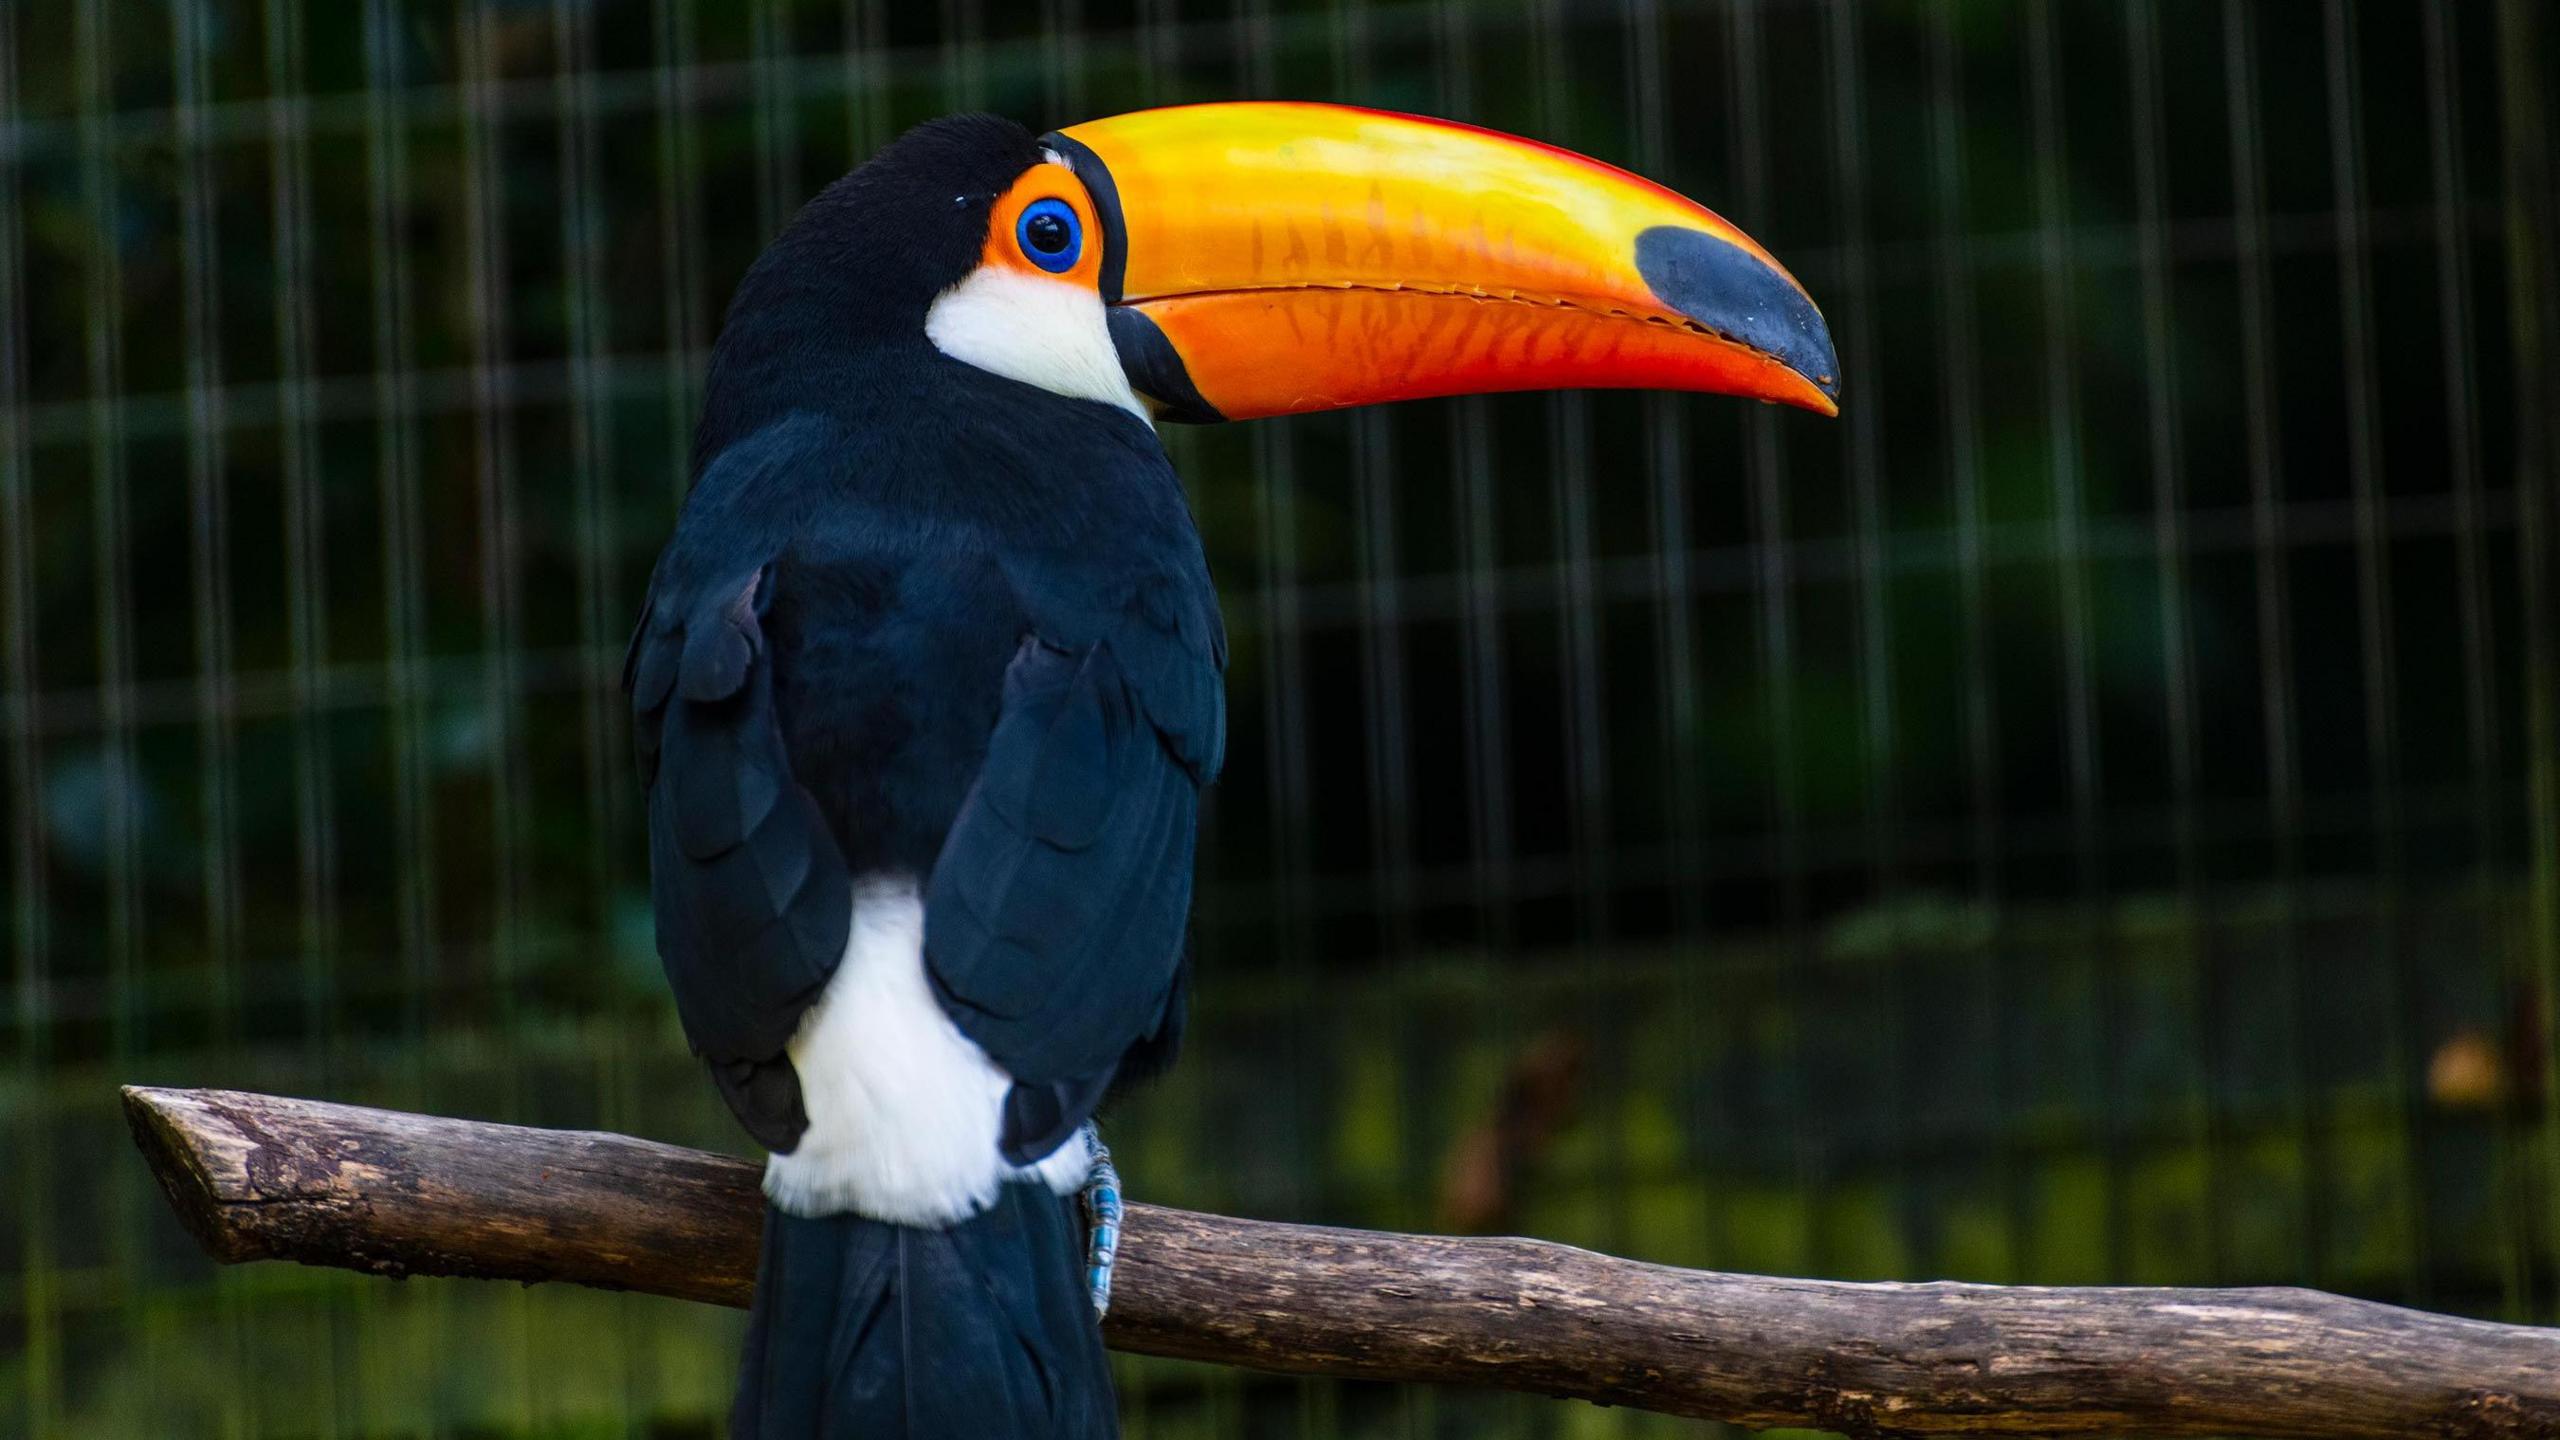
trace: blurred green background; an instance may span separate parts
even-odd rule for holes
[[[2537,0],[1497,0],[479,0],[28,0],[0,5],[0,1387],[0,1433],[91,1436],[697,1436],[717,1430],[739,1317],[664,1300],[207,1263],[178,1230],[125,1140],[116,1083],[232,1085],[744,1148],[683,1050],[656,973],[615,664],[648,565],[674,514],[703,352],[734,279],[798,201],[914,119],[979,106],[1041,127],[1163,102],[1256,96],[1338,99],[1462,118],[1575,146],[1703,197],[1781,255],[1827,308],[1848,378],[1839,422],[1694,397],[1516,396],[1170,434],[1229,606],[1234,740],[1202,843],[1196,1040],[1172,1079],[1110,1119],[1132,1193],[1194,1208],[1381,1227],[1521,1231],[1671,1263],[1820,1276],[2312,1285],[2479,1316],[2560,1320],[2560,1150],[2547,1023],[2560,966],[2560,548],[2553,518],[2552,23]],[[1126,1363],[1132,1436],[1624,1436],[1703,1428],[1561,1402]]]

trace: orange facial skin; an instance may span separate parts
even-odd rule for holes
[[[981,257],[981,267],[993,267],[1097,289],[1105,244],[1092,199],[1071,168],[1059,164],[1045,163],[1036,165],[1019,178],[991,207],[987,240]],[[1057,199],[1075,210],[1083,238],[1082,250],[1071,268],[1053,272],[1035,264],[1021,249],[1017,231],[1023,211],[1041,199]]]
[[[1282,101],[1173,107],[1095,121],[1060,132],[1093,152],[1113,179],[1125,249],[1118,303],[1148,317],[1180,356],[1199,395],[1230,420],[1449,394],[1549,388],[1665,388],[1730,393],[1836,414],[1828,337],[1789,349],[1807,371],[1752,343],[1776,310],[1799,311],[1817,336],[1820,314],[1775,259],[1729,222],[1662,186],[1569,151],[1459,124],[1341,106]],[[1738,319],[1696,304],[1687,314],[1658,294],[1638,265],[1639,237],[1677,230],[1718,257],[1716,278],[1748,270]]]

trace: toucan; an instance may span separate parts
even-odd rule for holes
[[[1101,1150],[1091,1122],[1106,1095],[1167,1065],[1183,1029],[1197,811],[1226,751],[1224,627],[1200,539],[1156,426],[1277,416],[1420,397],[1539,388],[1642,387],[1726,393],[1835,414],[1836,360],[1820,311],[1784,267],[1727,221],[1664,187],[1569,151],[1447,121],[1311,103],[1221,103],[1142,111],[1035,136],[1012,120],[975,114],[921,124],[809,201],[740,280],[710,357],[686,498],[653,573],[624,667],[646,809],[656,942],[686,1040],[766,1162],[763,1246],[732,1421],[740,1437],[1104,1437],[1118,1433],[1097,1315],[1112,1237],[1085,1217]]]

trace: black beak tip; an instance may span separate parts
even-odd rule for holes
[[[1819,309],[1786,275],[1751,253],[1707,232],[1675,226],[1654,226],[1640,233],[1635,246],[1637,270],[1659,301],[1715,333],[1771,356],[1836,401],[1839,393],[1839,370],[1835,349]]]

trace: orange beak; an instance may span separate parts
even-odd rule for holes
[[[1658,185],[1569,151],[1449,122],[1332,105],[1251,101],[1149,110],[1074,126],[1045,139],[1074,167],[1092,195],[1106,241],[1100,281],[1115,341],[1133,385],[1167,420],[1243,419],[1455,394],[1551,388],[1659,388],[1734,394],[1836,415],[1837,361],[1822,315],[1800,285],[1758,244],[1712,212]]]

